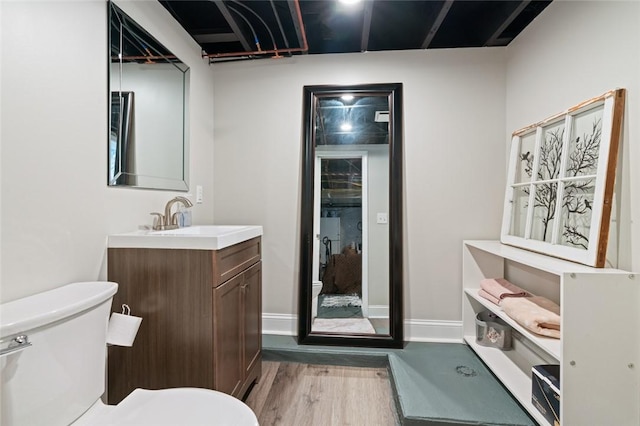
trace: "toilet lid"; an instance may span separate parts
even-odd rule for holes
[[[137,426],[180,425],[252,426],[258,426],[257,418],[251,409],[238,399],[217,391],[195,388],[177,388],[173,389],[153,390],[136,389],[119,404],[109,411],[100,425],[133,425]]]

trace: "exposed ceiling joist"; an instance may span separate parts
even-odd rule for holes
[[[287,38],[281,21],[280,16],[276,8],[275,4],[273,0],[269,0],[274,16],[278,25],[278,28],[283,39],[286,48],[290,48],[290,46]]]
[[[214,0],[214,2],[222,14],[235,35],[240,42],[242,46],[245,51],[252,51],[252,44],[247,40],[242,31],[233,17],[230,11],[227,7],[222,0]]]
[[[427,34],[425,39],[422,44],[422,49],[427,49],[431,43],[435,36],[440,26],[441,26],[453,4],[454,0],[446,0],[443,4],[438,14],[432,24]]]
[[[363,52],[367,51],[370,32],[373,8],[374,1],[367,1],[364,6],[363,15],[363,27],[361,41],[361,46],[360,51]]]
[[[504,41],[501,42],[500,36],[508,27],[522,12],[531,2],[531,0],[524,0],[517,5],[512,12],[501,24],[489,38],[485,44],[487,46],[499,46],[504,44]]]
[[[298,42],[298,46],[302,47],[304,43],[303,41],[302,32],[298,21],[298,17],[296,9],[296,5],[294,0],[288,0],[288,4],[291,15],[292,22],[293,24]],[[307,54],[306,50],[303,54]]]

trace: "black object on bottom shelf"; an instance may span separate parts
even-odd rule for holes
[[[552,426],[560,426],[560,365],[536,365],[532,367],[532,403],[549,422]]]

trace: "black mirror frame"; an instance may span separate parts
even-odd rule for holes
[[[381,84],[349,85],[340,86],[326,85],[305,86],[303,92],[303,108],[304,132],[303,136],[300,223],[300,253],[298,324],[298,344],[391,348],[402,348],[404,343],[403,290],[403,160],[402,145],[403,141],[402,122],[402,83]],[[368,93],[387,94],[389,98],[390,115],[389,166],[389,281],[390,335],[359,335],[316,333],[311,333],[312,273],[313,251],[314,178],[315,148],[313,135],[314,125],[314,99],[316,95],[346,94]]]

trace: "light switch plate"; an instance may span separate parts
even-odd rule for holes
[[[196,188],[196,203],[200,204],[201,203],[203,202],[203,188],[201,185],[197,185]]]

